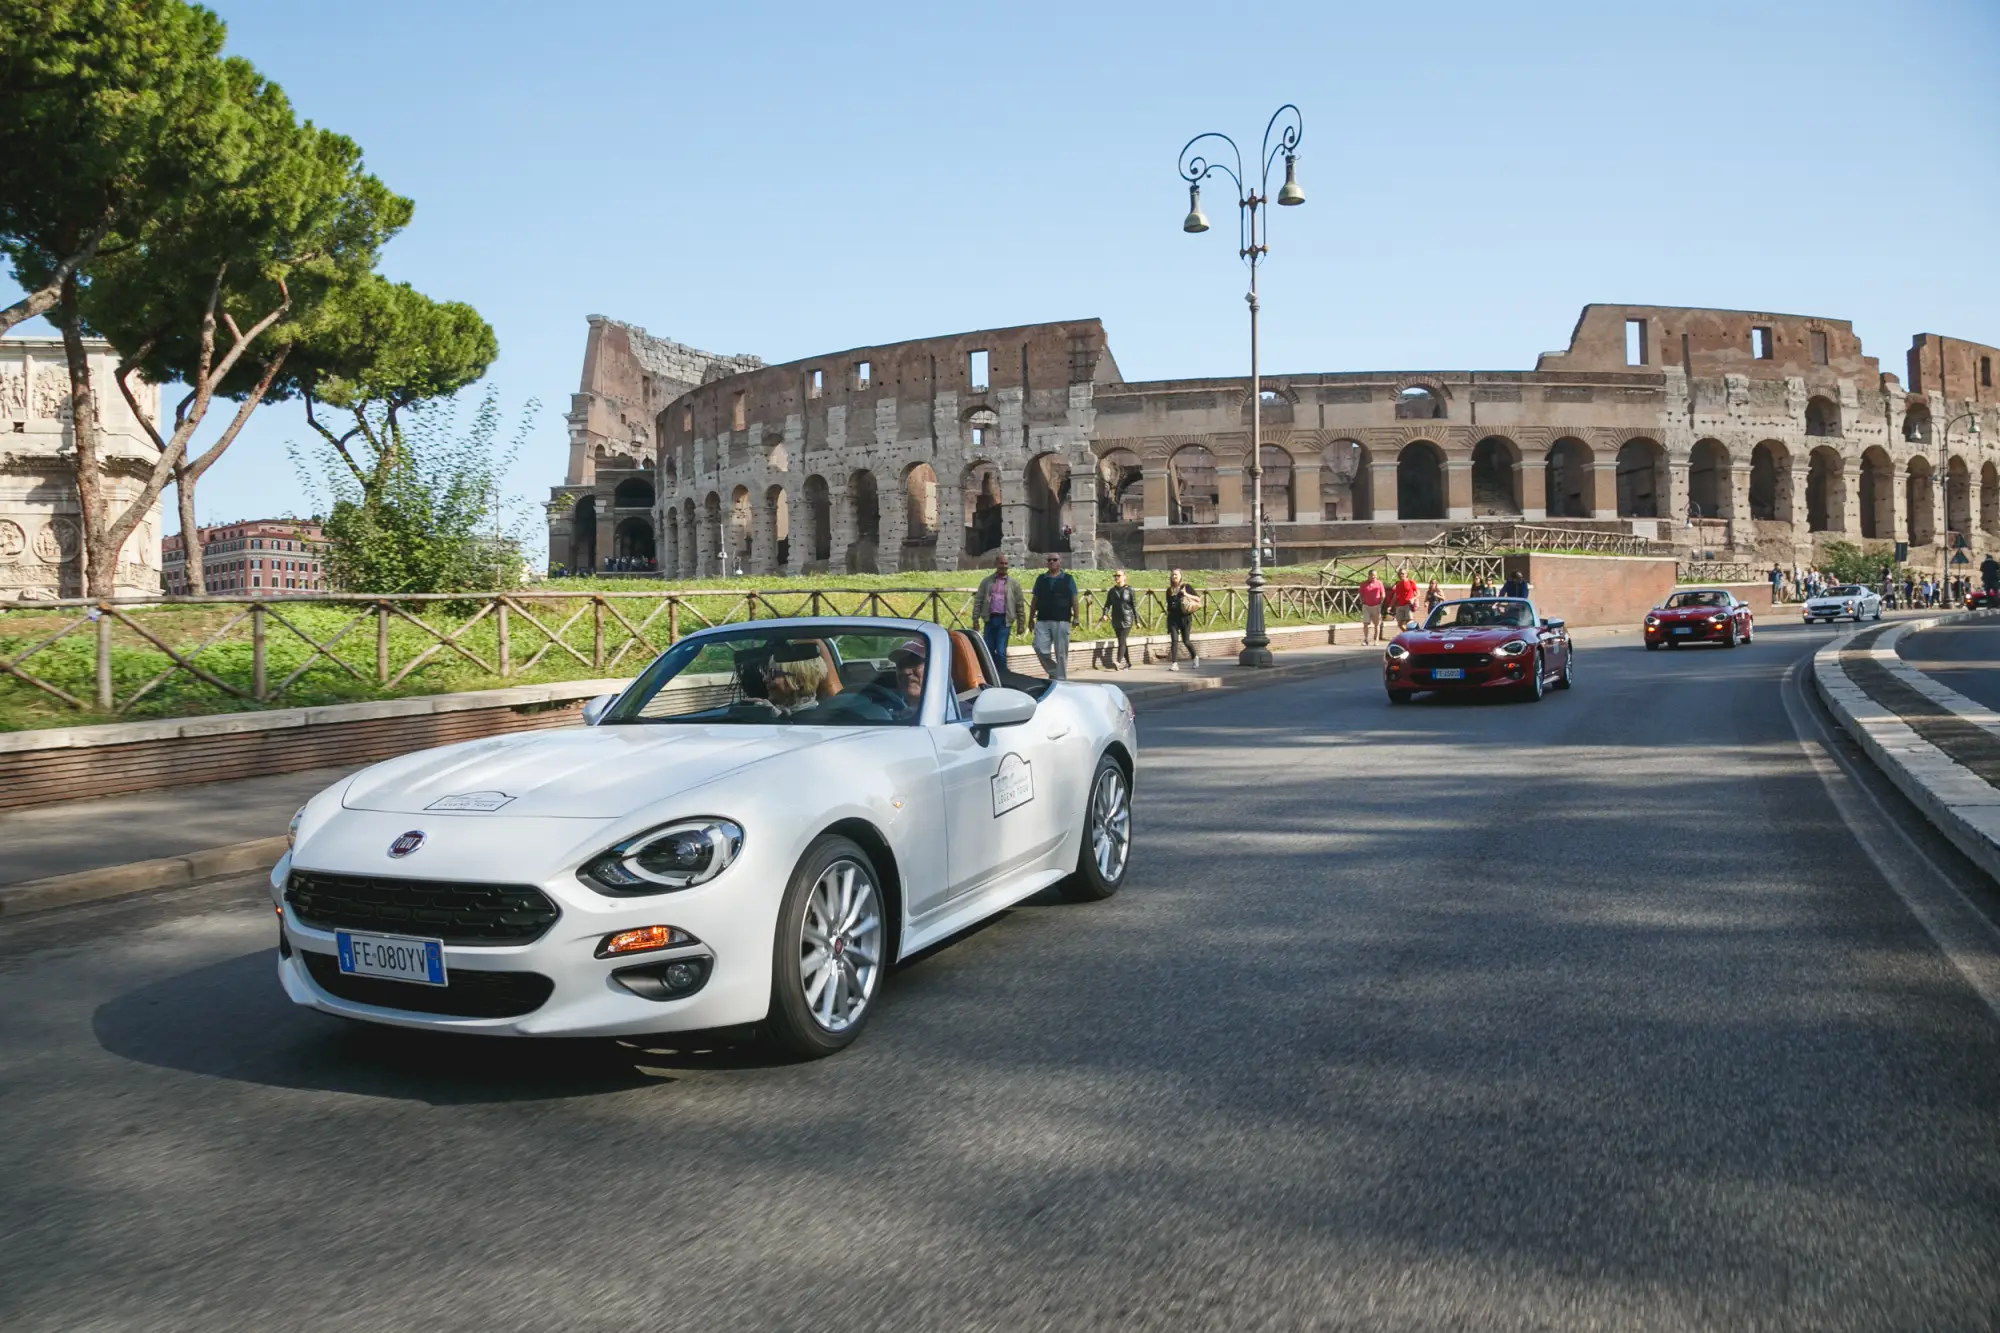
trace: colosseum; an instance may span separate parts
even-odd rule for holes
[[[753,356],[714,356],[593,315],[580,390],[571,403],[569,476],[548,502],[551,565],[580,571],[615,563],[672,577],[963,568],[1005,553],[1065,552],[1076,566],[1239,568],[1248,562],[1251,407],[1247,376],[1132,382],[1121,377],[1100,320],[1084,319],[927,338],[766,365]],[[1625,533],[1716,559],[1811,564],[1820,542],[1907,543],[1913,564],[1934,563],[1963,534],[1973,560],[2000,546],[2000,405],[1991,346],[1925,333],[1912,339],[1904,382],[1865,353],[1849,321],[1763,312],[1594,304],[1584,308],[1565,350],[1543,354],[1532,371],[1346,372],[1266,375],[1261,388],[1263,501],[1279,563],[1412,545],[1475,521],[1512,520]]]

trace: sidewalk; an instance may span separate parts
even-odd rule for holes
[[[2000,715],[1916,669],[1901,658],[1896,646],[1906,636],[1937,625],[1944,617],[1933,616],[1862,631],[1836,640],[1814,654],[1814,683],[1833,715],[1890,780],[1972,861],[2000,880]],[[1970,616],[1983,619],[1993,613],[1975,612]]]

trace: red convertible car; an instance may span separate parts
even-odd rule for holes
[[[1547,687],[1570,688],[1573,681],[1573,655],[1563,619],[1540,618],[1532,602],[1511,598],[1481,598],[1443,603],[1433,610],[1422,627],[1398,634],[1385,650],[1385,683],[1390,703],[1406,703],[1419,691],[1466,692],[1500,690],[1539,700]]]
[[[1968,610],[1985,609],[2000,609],[2000,591],[1976,586],[1968,591],[1964,599],[1964,604]]]
[[[1648,614],[1644,623],[1644,640],[1647,650],[1656,650],[1663,646],[1675,647],[1687,642],[1719,643],[1726,649],[1753,642],[1754,621],[1751,607],[1726,589],[1689,589],[1675,592]]]

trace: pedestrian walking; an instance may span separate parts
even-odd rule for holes
[[[1181,569],[1175,568],[1170,571],[1170,579],[1165,598],[1167,630],[1170,648],[1169,671],[1179,671],[1178,650],[1181,645],[1185,645],[1189,661],[1192,665],[1198,659],[1191,637],[1192,614],[1201,607],[1202,602],[1198,593],[1184,581]]]
[[[996,557],[994,571],[982,580],[975,594],[974,603],[985,642],[997,670],[1005,671],[1010,626],[1017,633],[1026,634],[1026,609],[1020,585],[1010,576],[1008,558],[1003,554]]]
[[[1066,679],[1070,631],[1076,619],[1079,601],[1077,586],[1073,576],[1062,569],[1060,555],[1050,553],[1046,559],[1046,571],[1036,578],[1030,596],[1030,617],[1033,622],[1033,647],[1051,681]]]
[[[1769,575],[1769,580],[1771,587],[1771,599],[1774,605],[1782,600],[1781,594],[1784,576],[1781,567],[1774,562]]]
[[[1384,609],[1388,590],[1372,568],[1359,590],[1362,613],[1362,641],[1364,645],[1381,641]]]
[[[1128,583],[1126,570],[1115,570],[1113,586],[1106,593],[1105,612],[1116,637],[1113,670],[1131,670],[1128,636],[1137,619],[1136,594]]]
[[[1397,570],[1397,580],[1390,590],[1391,609],[1400,630],[1410,629],[1414,617],[1418,591],[1415,581],[1410,577],[1407,566]]]
[[[1525,578],[1518,574],[1509,576],[1503,583],[1497,595],[1504,598],[1519,598],[1526,599],[1529,595],[1529,585]]]
[[[1980,570],[1983,588],[1989,592],[2000,591],[2000,560],[1996,560],[1994,555],[1988,554],[1981,563]]]
[[[1431,579],[1424,594],[1426,620],[1444,600],[1444,596],[1436,579]]]

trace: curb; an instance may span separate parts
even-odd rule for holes
[[[1138,710],[1147,705],[1157,706],[1191,696],[1252,689],[1321,674],[1336,674],[1380,663],[1379,654],[1362,652],[1312,662],[1273,666],[1267,669],[1240,668],[1235,676],[1194,677],[1184,681],[1152,681],[1120,687]]]
[[[1815,689],[1842,728],[1890,780],[1952,844],[1989,875],[2000,881],[2000,791],[1952,760],[1853,683],[1840,663],[1840,653],[1860,630],[1834,640],[1814,653],[1812,674]],[[1898,637],[1935,626],[1943,618],[1935,617],[1906,623]]]
[[[285,851],[287,838],[280,835],[196,851],[184,856],[155,859],[0,886],[0,919],[7,919],[56,908],[127,895],[195,885],[216,879],[270,868]]]

